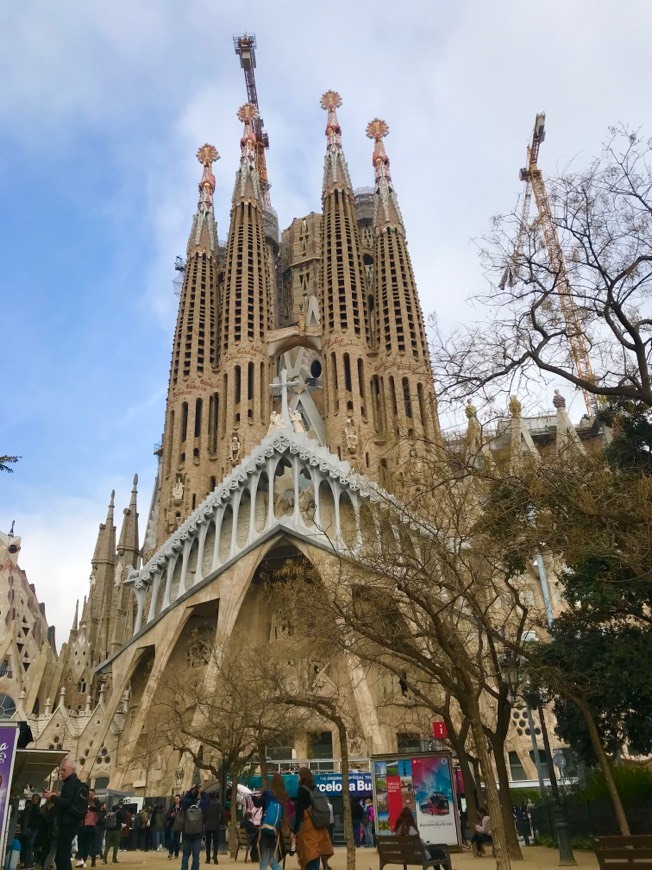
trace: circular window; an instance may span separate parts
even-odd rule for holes
[[[0,693],[0,719],[13,717],[16,711],[16,706],[14,700],[8,695]]]

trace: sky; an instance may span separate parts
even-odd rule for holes
[[[86,594],[98,524],[104,519],[111,490],[115,489],[118,528],[137,471],[142,537],[155,473],[154,446],[161,436],[177,299],[172,284],[174,258],[185,251],[201,171],[194,154],[205,141],[217,146],[215,207],[220,238],[225,238],[241,131],[235,112],[246,100],[245,84],[231,38],[245,31],[256,35],[258,100],[269,137],[268,166],[273,204],[283,228],[295,217],[320,209],[325,116],[318,103],[325,89],[340,91],[343,146],[355,187],[373,185],[372,144],[363,134],[369,119],[383,117],[391,128],[386,143],[424,313],[435,313],[444,331],[482,315],[465,300],[486,288],[476,241],[490,230],[492,216],[514,210],[521,188],[518,176],[537,111],[547,112],[547,136],[538,161],[545,174],[588,164],[613,125],[624,123],[652,135],[650,100],[652,4],[643,0],[441,0],[247,0],[67,0],[0,1],[0,368],[4,398],[0,412],[0,454],[20,454],[14,473],[0,476],[0,530],[23,536],[20,560],[62,642],[67,638],[76,600]],[[569,399],[571,415],[580,418],[582,399]]]

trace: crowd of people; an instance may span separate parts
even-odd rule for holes
[[[27,870],[37,867],[41,870],[71,870],[73,843],[76,837],[76,868],[96,867],[97,861],[119,863],[118,853],[131,842],[140,850],[167,851],[169,860],[181,857],[181,870],[198,870],[202,848],[206,863],[218,864],[219,835],[229,818],[217,792],[206,792],[198,783],[182,794],[176,794],[168,808],[159,803],[146,805],[133,814],[121,799],[108,807],[77,776],[74,761],[67,759],[60,765],[61,791],[33,795],[26,803],[21,822],[21,866]],[[334,810],[326,795],[318,791],[310,768],[300,767],[297,801],[289,799],[282,774],[274,773],[268,787],[259,795],[247,794],[240,828],[244,831],[252,860],[260,862],[260,870],[280,870],[284,855],[296,853],[302,870],[330,870],[329,859],[333,854]],[[355,847],[375,847],[375,809],[372,799],[352,798],[351,806]],[[475,856],[480,857],[492,840],[491,820],[486,808],[479,807],[477,823],[470,832],[470,845]],[[412,810],[404,806],[393,828],[393,833],[404,836],[419,835]],[[524,837],[526,821],[529,832],[529,808],[525,800],[514,816],[520,835]]]

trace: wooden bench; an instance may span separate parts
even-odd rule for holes
[[[250,849],[250,845],[247,832],[243,828],[238,827],[237,832],[238,836],[238,840],[236,849],[235,854],[235,860],[237,860],[240,849],[243,848],[245,849],[245,863],[247,863],[249,856]]]
[[[385,835],[380,835],[375,838],[379,857],[380,870],[389,864],[400,864],[407,870],[407,865],[415,865],[420,866],[425,870],[429,867],[441,866],[444,870],[452,870],[449,847],[445,845],[429,845],[425,848],[418,835],[405,836]],[[426,849],[430,856],[426,853]]]
[[[602,836],[593,838],[593,846],[601,870],[652,870],[652,835],[632,835],[630,836]]]

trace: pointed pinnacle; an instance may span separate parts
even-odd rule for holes
[[[329,146],[341,147],[341,128],[338,121],[336,111],[342,104],[342,100],[340,94],[332,89],[324,93],[321,98],[320,103],[321,108],[328,112],[328,118],[325,132],[328,140]]]
[[[375,141],[372,163],[375,169],[375,176],[377,184],[383,178],[391,181],[389,169],[390,162],[385,151],[382,139],[389,134],[389,125],[383,120],[375,118],[367,125],[366,132],[367,137]]]
[[[198,149],[196,156],[201,165],[204,167],[201,181],[198,186],[200,194],[198,208],[211,208],[213,204],[213,196],[216,186],[216,181],[210,166],[219,159],[219,154],[213,145],[206,143]]]
[[[251,165],[255,165],[256,149],[256,137],[253,124],[254,120],[259,116],[258,110],[254,105],[247,103],[240,107],[237,113],[237,118],[244,123],[245,127],[240,143],[241,147],[241,162],[248,161]]]

